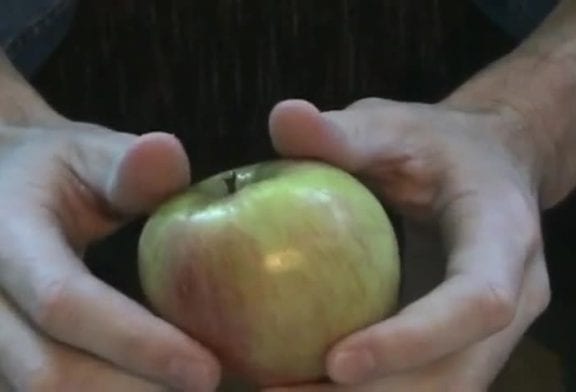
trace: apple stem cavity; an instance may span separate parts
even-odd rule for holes
[[[229,195],[231,195],[237,192],[237,174],[235,171],[231,172],[229,176],[228,176],[224,179],[227,189]]]

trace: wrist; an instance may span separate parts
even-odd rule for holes
[[[576,0],[563,0],[541,26],[513,52],[474,77],[446,99],[445,104],[471,109],[495,112],[514,121],[515,127],[502,127],[506,144],[511,146],[512,151],[523,160],[522,164],[529,168],[543,207],[549,207],[563,199],[572,189],[576,183],[576,91]]]
[[[495,113],[502,118],[504,125],[495,129],[504,144],[527,170],[542,207],[547,208],[557,203],[569,193],[576,182],[576,134],[576,57],[562,56],[557,52],[539,52],[522,50],[513,53],[495,63],[464,84],[450,95],[442,104],[466,110]]]

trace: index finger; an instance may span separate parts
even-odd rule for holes
[[[135,374],[184,390],[212,390],[217,382],[219,370],[216,360],[205,348],[168,323],[149,313],[146,309],[91,275],[76,257],[55,225],[31,212],[22,214],[0,230],[0,283],[12,299],[39,328],[57,340],[93,354]]]
[[[431,362],[457,350],[461,349],[506,327],[514,318],[516,305],[524,273],[525,263],[534,246],[537,237],[537,224],[530,220],[531,215],[516,203],[471,195],[465,195],[452,202],[443,219],[449,230],[449,261],[445,281],[425,296],[409,305],[396,315],[382,322],[350,336],[335,346],[328,358],[328,371],[334,381],[346,384],[362,382],[394,372],[402,371]]]
[[[92,391],[105,391],[110,392],[119,391],[157,392],[166,391],[164,387],[126,373],[106,362],[100,360],[64,345],[58,344],[37,331],[33,330],[22,316],[3,296],[0,291],[0,322],[2,326],[0,330],[0,392],[19,391],[70,391],[81,390],[85,392]]]

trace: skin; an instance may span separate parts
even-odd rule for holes
[[[0,124],[0,216],[4,223],[0,229],[0,282],[3,294],[0,304],[0,372],[9,386],[17,391],[160,391],[169,386],[182,390],[212,390],[218,380],[219,366],[212,354],[177,329],[91,275],[80,259],[87,244],[111,233],[132,216],[152,210],[158,203],[186,186],[189,180],[188,160],[180,143],[168,134],[154,133],[139,137],[65,119],[49,108],[14,71],[5,59],[0,68],[0,82],[6,89],[0,88],[0,97],[4,115]]]
[[[407,228],[413,229],[415,223],[438,229],[441,236],[446,265],[445,275],[440,283],[410,303],[396,316],[343,339],[327,357],[327,367],[334,383],[292,389],[298,391],[358,390],[363,391],[485,391],[521,336],[549,302],[549,290],[539,228],[539,211],[560,202],[574,186],[576,163],[574,159],[576,118],[572,109],[576,101],[576,1],[565,1],[533,36],[515,51],[476,76],[444,100],[434,105],[409,104],[377,99],[362,100],[343,110],[322,113],[308,102],[290,101],[279,104],[271,114],[270,129],[276,148],[285,156],[318,158],[344,168],[369,182],[378,194],[404,212],[409,221]]]
[[[574,186],[576,174],[576,121],[573,109],[576,99],[576,2],[565,0],[543,26],[514,52],[484,70],[444,100],[432,106],[375,99],[362,100],[341,111],[321,112],[308,102],[296,101],[281,102],[270,115],[270,134],[277,151],[286,157],[313,157],[330,162],[358,176],[407,217],[412,258],[425,262],[415,250],[425,242],[414,234],[414,222],[425,228],[417,232],[427,239],[428,233],[441,234],[446,270],[439,283],[408,304],[397,316],[343,339],[326,358],[332,384],[296,388],[301,391],[485,391],[521,335],[548,304],[549,290],[542,252],[539,222],[540,211],[561,201]],[[132,215],[146,212],[184,186],[188,179],[188,162],[181,145],[168,134],[158,133],[138,137],[64,119],[48,106],[10,66],[6,59],[0,60],[0,213],[5,224],[0,229],[0,286],[5,297],[0,308],[0,374],[18,391],[148,391],[176,385],[188,390],[212,390],[219,379],[219,366],[214,356],[196,342],[91,276],[81,262],[82,251],[90,242],[114,231]]]

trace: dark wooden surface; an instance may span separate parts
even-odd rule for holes
[[[158,130],[172,131],[185,143],[196,179],[230,167],[275,156],[267,136],[266,124],[268,111],[277,100],[294,97],[310,99],[324,109],[341,107],[357,99],[369,96],[430,102],[437,100],[483,66],[511,48],[513,43],[468,2],[460,0],[339,0],[335,1],[257,0],[250,1],[228,0],[200,1],[178,0],[82,0],[72,29],[65,41],[33,82],[53,105],[73,118],[100,123],[119,130],[136,133]],[[575,209],[569,204],[545,216],[546,238],[556,297],[551,309],[534,329],[534,334],[551,347],[574,360],[574,349],[568,349],[575,330],[574,311],[574,282],[576,247],[574,243]],[[142,299],[136,279],[135,250],[141,222],[137,221],[89,251],[88,262],[95,273],[134,298]]]

